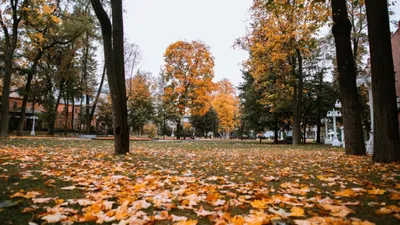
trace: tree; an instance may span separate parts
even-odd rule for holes
[[[332,5],[333,25],[332,31],[335,38],[336,51],[337,65],[339,77],[340,94],[343,107],[342,112],[345,131],[346,154],[357,155],[366,155],[363,135],[362,131],[361,114],[357,91],[355,69],[350,36],[351,34],[351,24],[348,18],[346,2],[345,0],[331,0]]]
[[[151,86],[150,74],[138,71],[135,76],[128,80],[128,97],[128,112],[129,124],[131,128],[136,131],[142,131],[144,126],[151,120],[154,114],[153,97],[150,90]]]
[[[190,122],[195,129],[200,132],[203,136],[203,137],[207,138],[209,132],[213,132],[214,133],[218,131],[219,123],[218,115],[215,109],[211,106],[207,113],[202,116],[198,115],[191,115],[190,120]]]
[[[259,82],[261,87],[272,89],[268,86],[277,86],[283,91],[292,95],[293,115],[293,145],[299,144],[301,134],[300,127],[302,106],[303,88],[303,58],[308,55],[313,43],[313,35],[324,25],[328,17],[327,4],[323,1],[299,0],[295,1],[261,0],[255,0],[251,9],[253,22],[251,25],[251,32],[238,43],[250,52],[250,57],[246,64],[248,70]],[[264,98],[269,101],[269,95],[265,93]],[[282,96],[279,94],[273,94],[276,96]]]
[[[181,124],[181,119],[189,110],[191,115],[203,115],[209,110],[211,99],[211,93],[213,85],[212,80],[214,76],[214,60],[208,47],[203,43],[196,41],[189,42],[179,41],[168,46],[164,55],[165,64],[164,69],[164,79],[166,83],[164,91],[164,96],[163,101],[168,102],[173,105],[179,117],[177,120],[177,137],[180,138]]]
[[[113,113],[113,125],[114,133],[115,153],[122,154],[129,152],[129,132],[127,114],[126,87],[125,82],[124,57],[123,19],[122,0],[117,0],[111,1],[112,15],[112,25],[109,17],[104,9],[100,0],[91,0],[95,13],[100,23],[103,37],[104,57],[106,61],[107,72],[107,76],[111,94]]]
[[[236,95],[235,90],[231,82],[227,79],[223,79],[223,80],[217,83],[216,86],[212,102],[211,103],[213,107],[217,113],[219,120],[219,126],[220,130],[226,134],[226,136],[230,136],[230,134],[238,123],[239,103],[238,99]]]
[[[8,137],[9,117],[9,101],[10,87],[12,76],[14,70],[13,66],[14,62],[14,56],[17,45],[19,38],[19,28],[24,16],[24,8],[28,6],[29,1],[27,0],[22,1],[16,0],[10,0],[6,6],[6,10],[3,12],[10,12],[6,16],[0,9],[0,25],[4,33],[4,42],[3,46],[4,58],[4,73],[2,95],[1,115],[0,136],[3,137]]]
[[[374,147],[373,160],[376,162],[394,162],[400,160],[400,152],[399,148],[400,144],[399,135],[397,111],[396,98],[395,82],[390,30],[389,21],[388,4],[386,0],[366,0],[369,40],[370,45],[371,63],[372,85],[374,104],[373,103],[374,115]]]

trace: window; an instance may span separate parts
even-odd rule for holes
[[[75,109],[75,113],[78,113],[78,109],[76,107]]]
[[[13,109],[17,109],[17,102],[13,102]]]

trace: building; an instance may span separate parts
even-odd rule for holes
[[[395,80],[396,90],[397,102],[397,106],[399,122],[399,128],[400,126],[400,28],[398,28],[393,34],[391,38],[392,47],[392,51],[394,64]],[[400,26],[400,22],[399,20],[399,24]]]
[[[32,102],[28,102],[26,108],[25,118],[24,125],[24,130],[31,130],[33,122],[33,115],[35,115],[35,130],[47,130],[48,124],[44,122],[42,118],[43,112],[47,112],[42,105],[36,104],[35,103],[34,107]],[[10,121],[9,126],[11,130],[17,130],[19,121],[21,117],[21,109],[22,105],[23,97],[19,95],[15,92],[11,92],[9,99]],[[68,106],[68,117],[67,128],[76,130],[80,128],[81,124],[79,116],[82,109],[80,102],[74,104],[74,106],[70,103]],[[64,102],[60,102],[57,109],[57,117],[55,123],[55,129],[64,129],[66,120],[66,116],[67,106]],[[74,121],[72,125],[72,117]]]

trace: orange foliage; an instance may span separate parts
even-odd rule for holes
[[[196,41],[189,42],[179,41],[172,44],[166,49],[164,56],[165,62],[165,68],[164,77],[167,84],[164,91],[164,101],[175,106],[179,115],[184,115],[187,108],[190,109],[190,113],[194,115],[203,115],[209,110],[211,99],[211,92],[213,88],[212,80],[214,76],[214,60],[207,46],[204,43]]]

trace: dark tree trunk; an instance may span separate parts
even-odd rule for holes
[[[321,120],[322,108],[321,104],[322,98],[321,100],[322,91],[323,77],[324,71],[322,70],[319,75],[319,83],[317,100],[317,132],[316,143],[319,144],[321,143]]]
[[[307,121],[306,118],[304,122],[303,133],[303,143],[306,144],[307,134],[306,136],[307,128]]]
[[[351,35],[351,24],[348,18],[347,12],[346,1],[344,0],[331,0],[332,7],[333,21],[334,22],[332,30],[335,39],[339,80],[341,99],[343,107],[342,112],[345,131],[346,154],[355,155],[366,155],[364,141],[362,132],[361,113],[358,100],[355,71],[352,50],[350,35]]]
[[[13,62],[15,51],[17,47],[18,39],[19,34],[18,29],[23,16],[24,16],[25,12],[18,8],[19,1],[11,1],[12,17],[12,28],[10,33],[3,21],[3,16],[0,12],[1,21],[0,19],[0,25],[3,31],[4,37],[3,50],[4,48],[5,58],[4,62],[5,66],[5,72],[3,78],[3,82],[1,114],[0,133],[0,137],[8,137],[9,131],[9,98],[11,82],[13,70]],[[28,0],[24,0],[21,7],[22,8],[26,7],[28,3]],[[21,15],[17,15],[20,13]]]
[[[73,132],[74,134],[75,132],[74,133],[74,128],[75,112],[75,98],[72,98],[72,107],[71,122],[71,129]]]
[[[177,124],[176,135],[177,139],[180,139],[181,129],[181,121],[179,120],[178,119]]]
[[[88,61],[90,44],[89,41],[89,34],[87,31],[85,35],[86,43],[84,56],[83,63],[83,79],[86,84],[88,83]],[[86,101],[85,108],[85,118],[86,130],[86,134],[90,134],[90,129],[91,123],[90,114],[89,110],[90,110],[89,104],[90,104],[88,91],[86,87],[85,92],[86,92],[85,97]]]
[[[296,49],[296,57],[294,57],[293,62],[295,66],[296,58],[297,58],[299,67],[298,72],[296,76],[297,77],[296,86],[294,93],[295,97],[294,107],[293,118],[293,145],[297,145],[300,144],[301,140],[301,129],[300,125],[301,117],[302,106],[303,90],[303,80],[302,61],[302,56],[300,50],[301,49]],[[292,72],[296,74],[295,70]]]
[[[56,103],[54,107],[54,111],[53,111],[55,115],[54,118],[52,116],[49,122],[48,133],[48,135],[52,135],[52,137],[55,133],[55,125],[57,117],[58,112],[58,108],[61,98],[61,97],[64,87],[65,80],[63,79],[60,84],[60,86],[59,91],[60,91],[56,101]]]
[[[31,88],[31,84],[34,76],[36,74],[37,66],[39,62],[43,55],[43,51],[39,50],[29,71],[28,71],[26,84],[24,89],[23,98],[21,109],[21,113],[20,118],[18,125],[17,136],[23,136],[23,132],[24,122],[26,118],[26,106],[28,102],[30,92]]]
[[[13,68],[12,63],[13,65],[13,58],[14,52],[13,50],[11,55],[9,50],[5,56],[5,72],[3,78],[2,102],[1,113],[0,135],[2,137],[8,137],[9,127],[9,99],[11,80],[12,72]]]
[[[65,115],[64,132],[64,136],[67,136],[68,125],[69,111],[69,98],[68,85],[67,87],[66,96],[64,97],[65,105]]]
[[[113,115],[114,140],[115,146],[115,153],[122,154],[129,152],[129,132],[127,122],[126,91],[124,76],[123,43],[123,31],[122,8],[122,4],[121,0],[116,0],[111,2],[113,14],[113,20],[114,32],[111,22],[100,1],[101,0],[91,0],[95,13],[101,25],[103,40],[104,52],[107,68],[107,75],[112,99]],[[113,50],[113,42],[115,46]],[[114,64],[118,62],[118,66]],[[114,35],[114,42],[113,39],[113,33]]]
[[[374,105],[373,103],[374,115],[374,147],[373,160],[376,162],[392,162],[400,160],[400,146],[396,97],[394,69],[391,45],[391,38],[389,22],[388,5],[386,0],[367,0],[366,3],[371,61],[372,86]]]
[[[102,88],[104,81],[106,70],[106,65],[104,65],[103,72],[101,80],[98,91],[91,110],[89,120],[92,121],[94,116],[95,110],[97,106],[98,100],[99,100],[102,89]]]
[[[279,140],[278,142],[279,128],[279,124],[278,117],[279,116],[275,115],[275,119],[274,134],[274,143],[277,144],[278,144]]]

